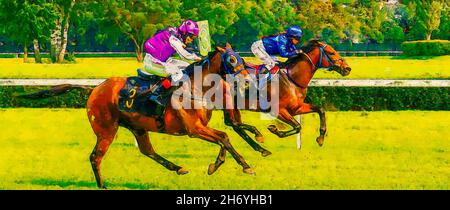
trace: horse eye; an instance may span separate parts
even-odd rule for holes
[[[236,65],[237,61],[236,57],[232,55],[231,57],[230,55],[230,64],[235,65]]]

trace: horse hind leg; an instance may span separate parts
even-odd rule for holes
[[[104,182],[101,176],[100,168],[102,160],[114,138],[115,135],[117,131],[117,129],[111,131],[110,135],[107,136],[97,135],[97,142],[90,156],[90,160],[91,164],[97,184],[98,187],[106,189]]]
[[[225,161],[226,152],[226,148],[222,146],[221,147],[221,148],[218,155],[215,163],[211,163],[208,168],[208,175],[212,175]]]
[[[103,158],[107,151],[109,147],[113,141],[118,129],[118,119],[114,117],[110,112],[101,113],[98,108],[94,109],[88,109],[88,117],[92,128],[97,137],[97,141],[95,146],[90,156],[90,160],[91,164],[97,184],[98,188],[106,188],[103,180],[101,174],[100,166]]]
[[[135,130],[131,129],[131,130],[135,137],[139,148],[141,153],[148,157],[149,157],[157,162],[162,165],[169,170],[178,172],[177,173],[177,174],[182,175],[188,173],[189,171],[169,161],[158,154],[155,151],[150,141],[148,134],[148,132],[144,130]]]

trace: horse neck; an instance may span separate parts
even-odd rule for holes
[[[210,60],[204,64],[202,60],[202,64],[203,63],[201,67],[202,71],[201,76],[201,81],[203,81],[206,76],[210,74],[220,74],[221,70],[221,58],[220,53],[216,52],[214,54],[208,58]],[[195,73],[195,72],[189,76],[191,81],[192,87],[194,87]],[[203,86],[203,82],[201,84],[203,90],[204,90]]]
[[[299,85],[304,88],[306,88],[314,75],[315,71],[315,69],[311,63],[307,60],[300,60],[299,62],[292,66],[289,70],[289,75],[288,75],[293,81]],[[316,63],[314,60],[318,60],[318,58],[310,58]]]

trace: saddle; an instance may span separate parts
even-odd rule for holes
[[[251,74],[253,74],[258,75],[257,79],[258,79],[258,82],[268,82],[271,80],[272,76],[278,74],[279,70],[285,67],[284,63],[277,63],[277,65],[273,68],[269,70],[268,71],[264,64],[259,64],[261,65],[245,62],[245,64],[244,65],[246,70]],[[262,78],[266,79],[264,80],[266,81],[259,81]],[[266,75],[267,76],[262,76],[262,75]]]
[[[162,106],[149,99],[148,95],[152,92],[156,85],[163,80],[165,80],[165,78],[153,75],[146,74],[138,71],[138,77],[128,77],[126,83],[119,93],[119,110],[123,112],[136,112],[146,116],[152,117],[157,116],[162,116],[165,110],[166,106]],[[174,89],[171,88],[162,92],[161,95],[164,99],[170,98]]]
[[[264,64],[259,65],[246,62],[245,62],[244,66],[248,73],[256,75],[257,83],[260,86],[256,88],[260,90],[260,87],[264,86],[269,82],[270,82],[273,77],[279,73],[281,69],[285,68],[285,63],[277,63],[275,67],[269,70],[268,71]],[[248,89],[248,88],[249,87],[245,88]]]

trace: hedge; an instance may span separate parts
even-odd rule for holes
[[[79,90],[73,90],[58,96],[52,97],[45,99],[35,100],[23,99],[15,97],[15,96],[27,93],[30,93],[43,90],[48,89],[48,87],[37,87],[15,86],[4,86],[0,88],[0,107],[4,108],[19,107],[41,108],[45,107],[56,108],[81,108],[86,106],[86,102],[89,96],[87,91]]]
[[[450,55],[450,41],[446,40],[430,40],[428,41],[411,41],[403,42],[401,46],[404,55],[407,56],[433,56],[446,55]]]
[[[307,101],[319,106],[323,106],[328,110],[339,110],[343,111],[348,110],[365,110],[369,111],[388,110],[450,110],[450,88],[442,87],[311,87],[308,92],[307,97]]]
[[[450,88],[426,87],[309,87],[307,97],[307,102],[311,102],[315,105],[322,106],[326,109],[331,111],[362,110],[372,111],[383,110],[450,110]],[[0,88],[0,108],[23,107],[29,107],[34,108],[45,107],[58,108],[56,107],[71,108],[84,108],[88,97],[87,91],[83,90],[73,90],[62,95],[40,100],[34,100],[15,98],[16,95],[47,89],[46,87],[5,86]]]
[[[16,55],[12,54],[0,54],[0,58],[16,58]]]

